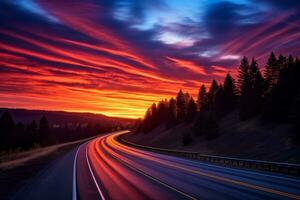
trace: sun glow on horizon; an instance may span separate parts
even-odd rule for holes
[[[195,1],[187,2],[171,0],[158,1],[154,4],[144,1],[117,0],[112,4],[99,1],[45,1],[5,0],[0,2],[1,11],[0,18],[0,107],[100,113],[110,116],[130,118],[143,118],[147,108],[154,102],[175,97],[179,90],[188,91],[195,99],[201,84],[208,86],[212,80],[223,81],[225,75],[229,72],[235,77],[241,56],[256,57],[259,64],[264,63],[269,53],[273,51],[284,54],[300,55],[298,44],[300,34],[298,25],[299,15],[294,6],[275,4],[270,5],[270,1],[255,2],[231,0],[225,1]]]

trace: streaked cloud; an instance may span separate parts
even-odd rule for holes
[[[201,84],[209,85],[213,78],[221,82],[228,71],[236,78],[236,68],[241,56],[256,56],[262,64],[270,51],[299,56],[300,24],[299,3],[290,0],[282,1],[230,0],[226,1],[218,0],[211,1],[205,0],[186,1],[176,0],[108,0],[66,1],[18,0],[14,1],[2,0],[0,4],[0,82],[0,107],[21,107],[39,109],[98,112],[113,116],[134,117],[142,117],[146,108],[154,101],[174,96],[180,88],[196,96]]]

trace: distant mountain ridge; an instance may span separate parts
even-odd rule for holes
[[[33,121],[34,120],[38,121],[40,120],[42,116],[46,116],[50,124],[55,124],[78,123],[97,123],[101,122],[103,124],[107,124],[119,122],[119,123],[124,125],[128,125],[134,122],[135,120],[136,119],[131,119],[116,117],[110,117],[102,114],[86,113],[59,111],[35,110],[24,109],[2,108],[0,108],[0,116],[5,111],[9,112],[12,116],[15,122],[23,122],[21,123],[27,124]]]

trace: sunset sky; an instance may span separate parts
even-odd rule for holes
[[[214,79],[221,81],[229,70],[235,76],[241,56],[257,57],[261,66],[270,52],[289,54],[300,56],[300,0],[267,0],[263,1],[253,0],[100,0],[71,1],[39,0],[0,0],[0,107],[72,111],[102,113],[110,116],[131,117],[143,117],[146,108],[153,102],[174,96],[180,88],[191,93],[195,97],[201,84],[208,84]]]

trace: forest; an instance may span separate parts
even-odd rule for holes
[[[100,121],[97,119],[98,115],[93,115],[88,113],[75,113],[43,111],[39,112],[31,110],[20,110],[27,119],[32,117],[37,113],[47,113],[53,121],[49,121],[45,114],[38,120],[34,119],[29,123],[22,121],[16,122],[9,111],[13,112],[14,114],[19,113],[11,109],[5,109],[0,118],[0,155],[12,152],[28,150],[34,148],[47,146],[55,144],[68,142],[82,139],[94,136],[103,133],[111,132],[112,131],[122,129],[124,124],[127,124],[131,122],[123,123],[121,118],[120,120],[103,116],[99,116]],[[88,117],[91,115],[95,118]]]
[[[203,136],[208,140],[212,140],[222,133],[218,126],[218,121],[231,112],[237,111],[240,122],[259,116],[261,124],[273,123],[274,124],[286,123],[291,125],[294,134],[293,141],[296,144],[300,144],[300,64],[299,59],[292,56],[287,57],[281,54],[277,57],[273,51],[268,57],[266,65],[260,68],[255,58],[249,59],[244,56],[241,60],[238,71],[237,81],[232,77],[230,73],[227,74],[223,83],[219,83],[213,79],[208,89],[204,84],[199,88],[199,92],[196,100],[187,92],[180,90],[175,98],[162,100],[156,104],[155,102],[147,109],[144,119],[137,125],[137,132],[142,132],[147,133],[159,126],[163,125],[168,129],[182,123],[193,123],[193,131],[196,136]],[[189,134],[182,138],[182,144],[188,145],[192,139]]]

